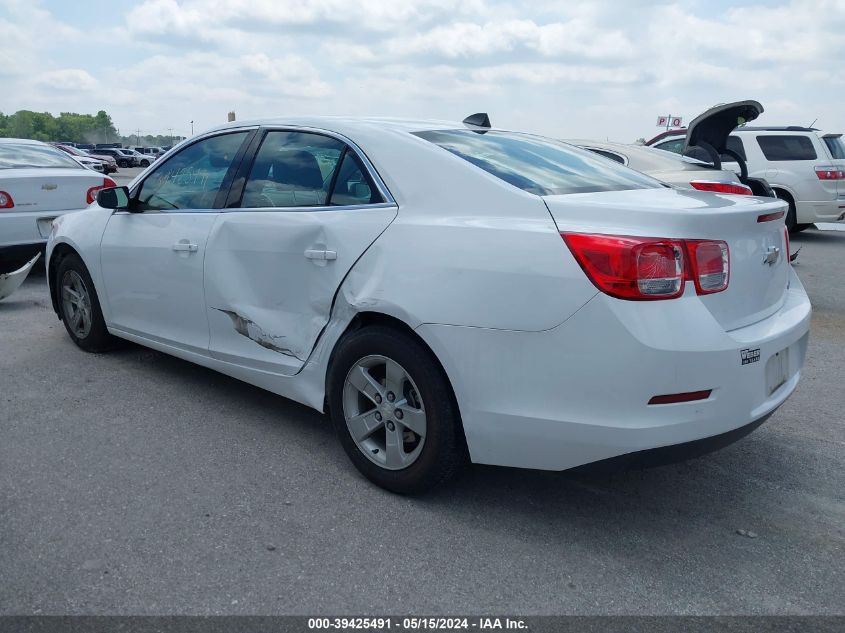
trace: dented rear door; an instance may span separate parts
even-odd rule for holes
[[[252,163],[238,206],[221,212],[209,235],[205,260],[204,284],[212,357],[254,370],[285,375],[297,374],[307,360],[329,318],[335,293],[351,267],[394,219],[398,209],[367,172],[368,168],[344,143],[329,137],[320,139],[314,134],[270,131]]]
[[[233,212],[221,214],[209,237],[205,263],[205,289],[210,329],[210,351],[214,358],[259,370],[289,375],[301,370],[329,317],[333,298],[341,282],[353,264],[395,217],[397,207],[387,204],[372,208],[302,211],[286,210]]]

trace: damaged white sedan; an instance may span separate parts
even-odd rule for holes
[[[667,188],[653,179],[558,141],[491,128],[487,116],[473,115],[460,124],[351,118],[309,118],[229,124],[176,147],[127,187],[102,190],[89,210],[56,219],[48,246],[48,275],[53,305],[73,341],[86,351],[104,351],[123,338],[220,371],[330,414],[348,456],[365,477],[394,492],[415,493],[447,480],[465,462],[560,470],[606,460],[629,464],[677,459],[718,448],[752,431],[783,403],[797,385],[807,345],[811,304],[789,262],[784,203],[780,200]]]

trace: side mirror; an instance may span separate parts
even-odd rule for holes
[[[129,204],[129,192],[126,186],[114,187],[102,189],[97,192],[97,203],[100,207],[110,209],[126,209]]]

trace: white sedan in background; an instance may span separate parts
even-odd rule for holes
[[[44,249],[53,219],[66,212],[81,209],[92,203],[99,189],[116,186],[114,181],[81,165],[70,156],[46,143],[24,139],[0,138],[0,273],[7,273],[18,267]]]
[[[53,304],[71,339],[85,351],[104,351],[123,338],[219,371],[330,414],[349,459],[372,482],[398,493],[419,492],[447,480],[465,461],[557,471],[613,458],[632,464],[682,458],[724,445],[755,429],[785,401],[797,385],[805,355],[811,309],[807,295],[789,263],[782,200],[676,189],[590,153],[547,138],[490,128],[487,116],[474,115],[461,123],[317,117],[228,124],[183,143],[128,186],[100,191],[96,206],[57,219],[48,244],[48,277]]]
[[[728,169],[719,169],[702,161],[666,151],[644,146],[620,143],[582,140],[567,140],[567,142],[649,175],[663,182],[681,188],[741,195],[753,195],[750,187],[740,182],[735,172]]]

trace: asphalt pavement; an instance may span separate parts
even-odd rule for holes
[[[326,418],[309,409],[195,365],[136,346],[103,355],[89,355],[74,346],[51,310],[43,273],[32,276],[16,294],[0,303],[0,614],[418,614],[423,613],[624,614],[845,614],[845,388],[845,232],[808,231],[793,238],[793,249],[801,247],[797,268],[814,302],[812,334],[804,376],[796,392],[765,425],[737,444],[691,462],[604,478],[476,466],[450,486],[420,498],[401,498],[370,485],[350,466]]]

